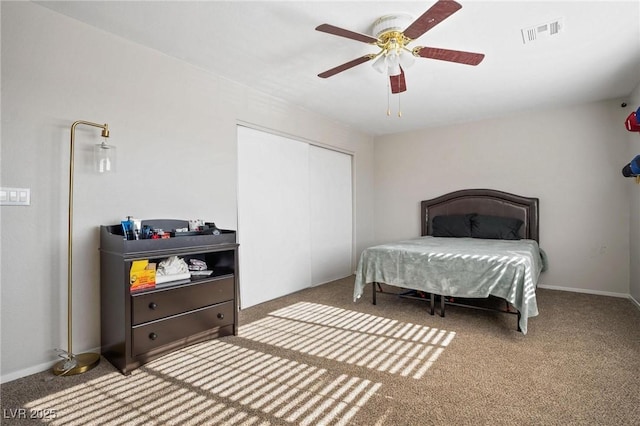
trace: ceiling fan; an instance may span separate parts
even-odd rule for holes
[[[391,93],[398,93],[406,91],[406,83],[403,68],[409,67],[417,57],[447,61],[476,66],[484,59],[484,54],[430,47],[418,46],[410,49],[406,46],[463,7],[454,0],[439,0],[418,18],[411,23],[411,17],[405,14],[386,15],[377,19],[373,26],[374,36],[351,31],[328,24],[319,25],[315,30],[378,46],[381,50],[376,54],[368,54],[318,74],[323,79],[334,75],[366,62],[374,60],[373,67],[380,72],[385,73],[390,77]]]

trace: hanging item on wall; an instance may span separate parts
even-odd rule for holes
[[[638,120],[639,120],[640,114],[640,106],[637,111],[631,113],[627,118],[625,122],[625,126],[628,131],[636,132],[640,132],[640,124]]]
[[[623,167],[622,171],[623,177],[635,177],[637,183],[640,183],[640,155],[637,155],[632,161]]]
[[[622,172],[623,176],[626,177],[634,177],[640,175],[640,155],[637,155],[632,161],[623,167]]]

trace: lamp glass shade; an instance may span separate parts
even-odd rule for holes
[[[396,76],[401,74],[402,72],[400,65],[396,62],[395,64],[390,64],[388,70],[388,75],[391,76]]]
[[[399,61],[398,54],[395,50],[391,50],[387,53],[386,57],[387,61],[386,62],[390,72],[390,70],[395,68],[399,65]]]
[[[415,61],[415,57],[411,53],[404,51],[400,52],[399,59],[400,64],[404,69],[408,68],[413,65]]]
[[[372,63],[372,67],[377,71],[381,73],[385,73],[387,69],[386,60],[385,61],[385,56],[386,55],[382,54]]]
[[[105,173],[114,172],[116,168],[116,147],[112,145],[109,145],[104,142],[103,143],[94,145],[94,161],[95,171],[99,173]]]

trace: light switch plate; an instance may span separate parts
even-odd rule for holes
[[[15,206],[26,206],[30,205],[30,188],[22,188],[4,187],[0,187],[0,205]]]

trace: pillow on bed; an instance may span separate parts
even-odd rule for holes
[[[432,224],[432,236],[437,237],[471,237],[471,218],[475,215],[469,214],[463,215],[442,215],[433,217]]]
[[[518,231],[524,222],[522,220],[515,218],[503,217],[477,214],[473,216],[471,220],[471,235],[473,238],[496,239],[517,240],[521,239]]]

